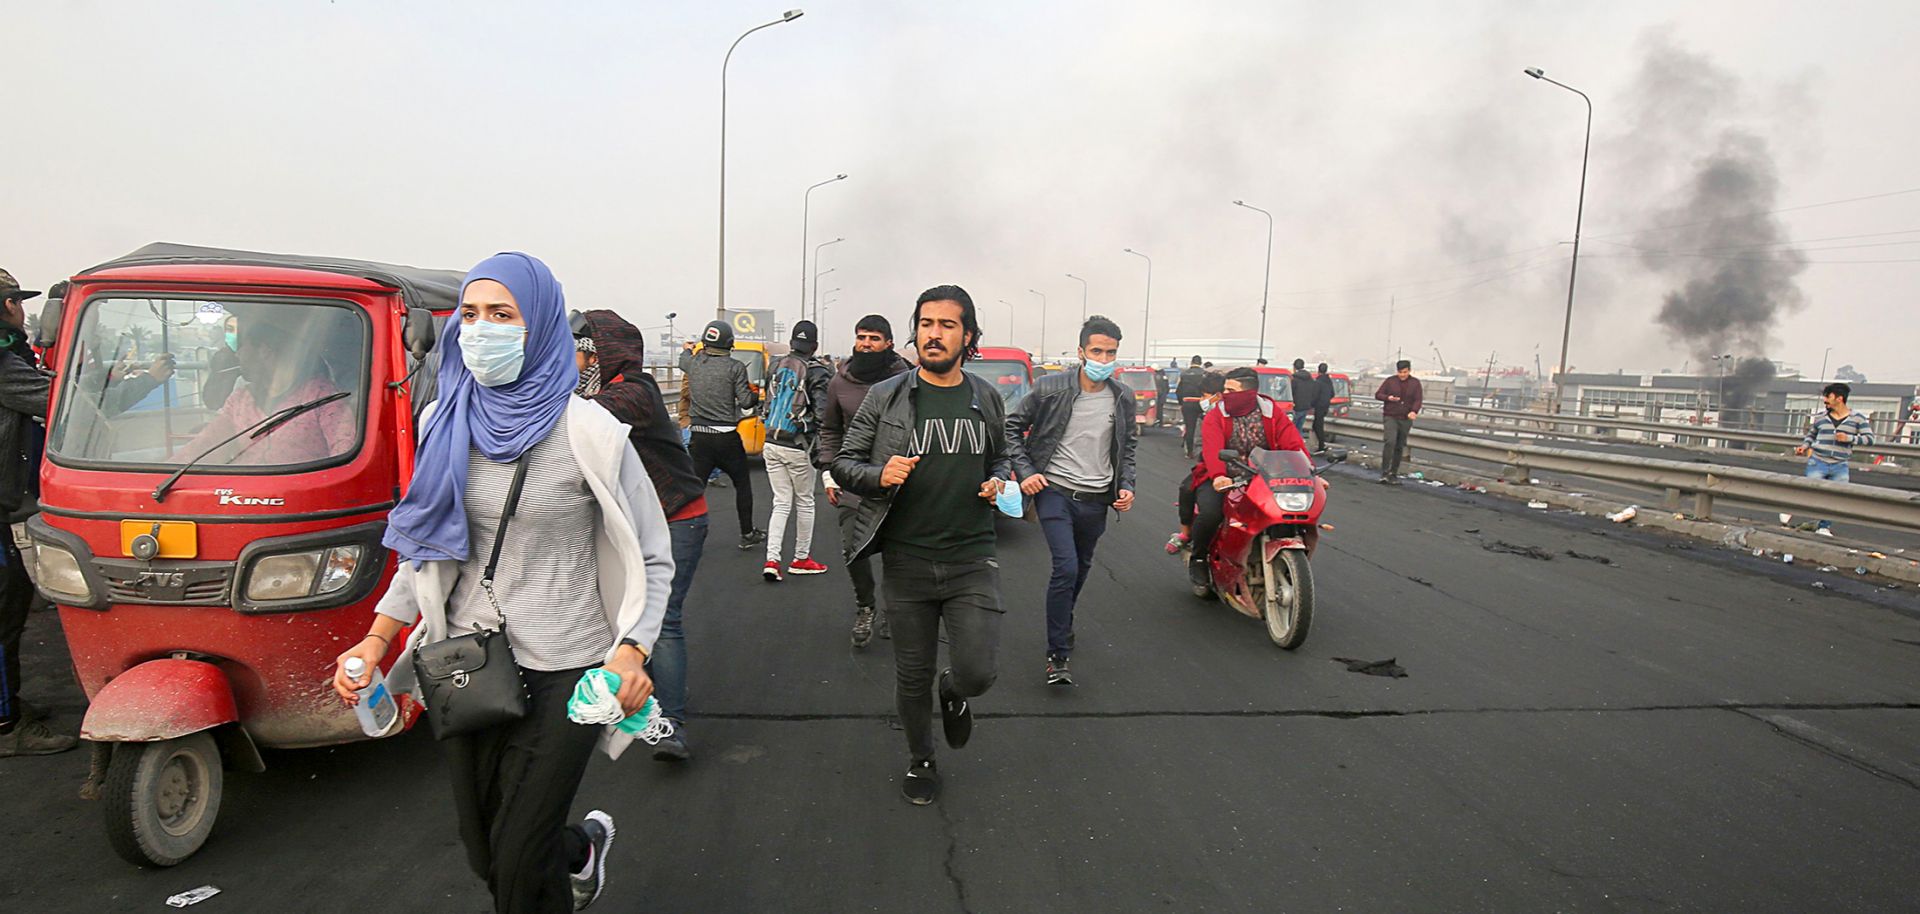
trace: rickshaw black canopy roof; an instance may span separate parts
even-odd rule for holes
[[[85,271],[89,274],[124,267],[191,264],[217,264],[302,269],[367,279],[400,290],[407,305],[444,313],[457,308],[465,271],[431,269],[350,259],[244,251],[161,242],[155,242],[128,254]]]

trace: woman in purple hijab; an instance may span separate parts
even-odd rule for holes
[[[582,725],[568,719],[568,702],[585,672],[601,667],[619,675],[619,704],[631,716],[654,690],[644,666],[661,628],[673,573],[669,528],[648,475],[628,441],[628,429],[602,407],[572,395],[579,377],[562,288],[544,263],[517,251],[490,257],[469,271],[457,320],[449,320],[440,340],[439,398],[424,416],[411,487],[389,516],[385,542],[397,555],[395,575],[365,639],[337,659],[334,689],[351,705],[371,677],[348,678],[346,662],[357,658],[370,668],[394,656],[386,681],[393,692],[416,692],[412,648],[482,630],[503,630],[527,691],[527,716],[509,723],[444,739],[459,827],[472,869],[487,881],[497,912],[568,912],[590,905],[601,893],[614,829],[612,817],[597,809],[575,824],[566,819],[596,743],[616,759],[632,738],[612,725]],[[525,472],[517,507],[503,523],[509,493],[523,464]],[[496,554],[498,559],[490,590],[480,584]],[[398,652],[393,640],[411,625],[411,634]]]

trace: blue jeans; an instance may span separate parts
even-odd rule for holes
[[[1075,604],[1088,576],[1097,543],[1105,530],[1108,505],[1101,501],[1076,500],[1049,486],[1034,497],[1034,508],[1052,555],[1052,571],[1046,594],[1048,655],[1067,657],[1073,648],[1073,616]]]
[[[702,556],[709,525],[708,516],[704,515],[670,522],[670,537],[675,569],[662,628],[647,665],[655,686],[655,694],[663,715],[680,724],[686,720],[687,680],[686,675],[687,659],[682,626],[682,607]]]
[[[1807,479],[1823,479],[1845,483],[1850,481],[1849,462],[1828,463],[1810,455],[1807,461],[1804,474]],[[1823,519],[1818,522],[1818,528],[1827,529],[1831,527],[1831,521]]]

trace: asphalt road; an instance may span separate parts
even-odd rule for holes
[[[1293,654],[1271,647],[1258,623],[1192,597],[1161,546],[1171,526],[1173,481],[1184,469],[1172,435],[1142,442],[1142,506],[1109,529],[1079,611],[1078,688],[1042,684],[1045,544],[1033,526],[1002,524],[1007,610],[999,684],[980,700],[973,744],[940,756],[946,789],[934,808],[912,808],[898,795],[904,744],[891,726],[891,659],[885,641],[860,654],[846,646],[851,590],[841,573],[764,585],[757,552],[737,552],[728,490],[714,490],[715,527],[689,610],[696,761],[674,768],[637,756],[592,765],[577,808],[608,808],[619,820],[606,911],[1912,911],[1920,876],[1920,603],[1914,592],[1773,565],[1691,543],[1444,489],[1379,487],[1340,469],[1316,567],[1320,602],[1309,643]],[[136,870],[107,849],[96,805],[76,798],[86,754],[0,761],[0,819],[9,830],[0,911],[162,910],[165,896],[207,883],[225,890],[195,911],[487,910],[488,897],[464,866],[436,747],[423,728],[399,739],[327,750],[270,753],[266,774],[230,773],[219,826],[201,854],[172,870]],[[71,727],[82,709],[51,614],[29,628],[28,689]],[[1398,659],[1407,679],[1354,674],[1333,658]],[[1501,543],[1538,548],[1548,560],[1491,550]],[[838,531],[823,523],[816,540],[830,554]]]

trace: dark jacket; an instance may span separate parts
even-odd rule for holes
[[[1004,427],[1007,447],[1014,468],[1021,479],[1040,473],[1051,463],[1068,426],[1074,402],[1080,392],[1080,372],[1076,370],[1050,375],[1036,382],[1031,392],[1008,415]],[[1104,384],[1116,400],[1111,458],[1115,476],[1107,494],[1117,497],[1118,491],[1135,489],[1135,453],[1138,433],[1135,421],[1135,400],[1132,391],[1112,378]]]
[[[798,359],[805,364],[803,383],[808,395],[811,415],[807,417],[797,438],[791,439],[769,428],[767,439],[769,443],[798,448],[812,453],[816,443],[821,425],[821,416],[828,397],[828,387],[834,372],[827,364],[815,357],[795,352],[774,360],[769,372],[769,390],[771,390],[771,377],[783,367],[782,363],[790,358]],[[763,399],[761,408],[765,420],[764,412],[770,400]]]
[[[644,370],[644,334],[623,318],[609,310],[586,311],[586,334],[594,341],[602,380],[602,389],[591,398],[631,428],[630,439],[650,478],[665,514],[670,518],[704,496],[704,481],[697,476],[674,416],[668,410],[656,380]]]
[[[1182,400],[1197,400],[1203,396],[1202,389],[1206,373],[1202,366],[1195,365],[1187,368],[1182,371],[1176,390],[1177,397]]]
[[[1404,381],[1396,376],[1388,376],[1376,390],[1375,398],[1383,403],[1382,410],[1383,416],[1391,418],[1405,418],[1411,413],[1418,413],[1423,406],[1423,393],[1420,380],[1411,376]],[[1399,396],[1399,401],[1388,401],[1389,396]]]
[[[1322,374],[1315,377],[1316,389],[1316,395],[1312,405],[1313,410],[1317,413],[1324,413],[1330,410],[1334,392],[1334,383],[1329,375]]]
[[[731,349],[703,348],[698,352],[682,359],[690,425],[734,428],[756,406],[758,399],[749,382],[746,366],[733,358]]]
[[[892,456],[908,456],[916,426],[915,397],[922,382],[918,372],[906,372],[875,384],[849,423],[830,470],[841,487],[863,497],[843,529],[844,553],[849,562],[878,550],[878,536],[891,505],[893,490],[879,484],[884,466]],[[968,373],[962,373],[973,394],[973,407],[990,430],[1004,428],[1006,417],[1004,401],[992,383]],[[1002,436],[989,434],[989,474],[994,477],[1009,479],[1013,470]]]
[[[1291,378],[1291,395],[1295,412],[1303,412],[1311,409],[1318,400],[1320,385],[1309,370],[1299,369],[1293,372]]]
[[[53,376],[40,368],[31,349],[22,341],[0,352],[0,507],[8,516],[0,519],[11,521],[15,512],[32,508],[39,447]]]
[[[893,351],[894,360],[884,376],[872,381],[862,381],[849,374],[851,361],[843,365],[829,382],[825,400],[821,403],[820,426],[814,462],[817,467],[829,467],[837,455],[848,425],[874,384],[891,377],[913,370],[914,365]]]

